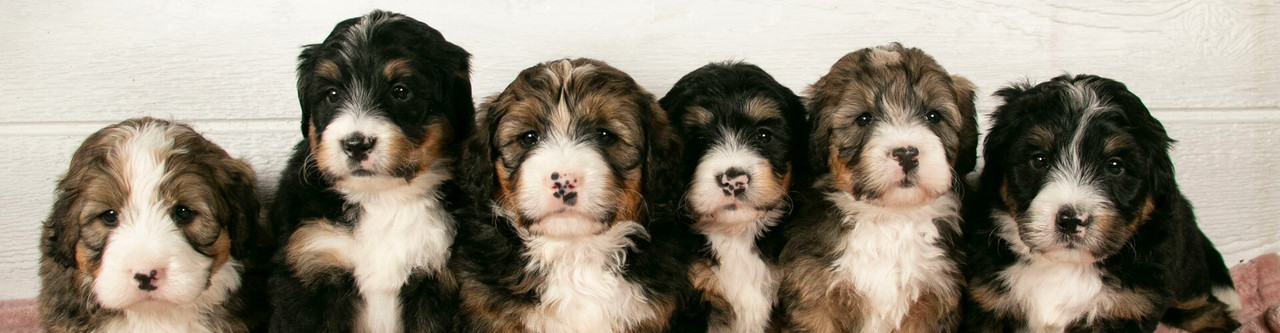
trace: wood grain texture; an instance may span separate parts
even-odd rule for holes
[[[34,296],[38,287],[36,276],[38,229],[52,198],[53,184],[81,139],[98,128],[126,118],[147,115],[189,122],[233,154],[248,159],[261,174],[262,188],[268,194],[291,146],[298,139],[294,65],[301,46],[320,41],[338,21],[380,8],[401,12],[427,22],[473,54],[474,95],[479,99],[501,90],[521,70],[545,59],[582,56],[600,58],[629,73],[653,93],[661,96],[682,75],[710,61],[741,59],[760,65],[799,93],[848,51],[893,41],[925,49],[953,73],[966,76],[979,86],[979,110],[991,110],[995,105],[988,93],[1011,81],[1042,80],[1065,72],[1098,74],[1124,81],[1156,112],[1179,142],[1174,155],[1182,188],[1196,205],[1202,226],[1231,263],[1280,248],[1277,168],[1280,151],[1280,2],[1272,0],[1214,1],[1064,1],[1044,3],[986,0],[963,0],[946,3],[919,0],[879,3],[822,0],[782,3],[760,0],[675,1],[616,3],[575,0],[526,1],[406,2],[367,1],[336,3],[289,1],[148,2],[135,0],[104,2],[15,0],[0,3],[0,117],[0,187],[0,294],[0,299]]]

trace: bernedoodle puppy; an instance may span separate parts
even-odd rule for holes
[[[469,55],[426,24],[400,14],[378,11],[339,23],[323,43],[307,46],[298,59],[298,94],[302,109],[302,139],[282,175],[270,219],[281,232],[282,248],[276,255],[271,283],[274,312],[271,328],[277,332],[451,332],[457,305],[457,282],[446,268],[456,229],[448,205],[458,199],[451,169],[460,145],[474,125],[469,78]]]
[[[797,96],[756,65],[729,62],[709,64],[685,75],[659,103],[670,115],[678,137],[684,138],[681,178],[687,185],[680,212],[690,217],[695,236],[696,258],[690,270],[692,284],[700,293],[698,301],[708,314],[707,325],[714,332],[762,332],[771,327],[770,319],[775,305],[778,279],[777,258],[784,242],[782,230],[796,206],[788,192],[795,186],[805,187],[808,169],[807,152],[809,131],[803,104]]]
[[[1240,308],[1224,260],[1198,228],[1190,204],[1178,188],[1168,150],[1172,142],[1160,122],[1151,116],[1141,100],[1121,83],[1092,75],[1063,76],[1036,85],[1018,84],[996,92],[1005,102],[992,115],[993,125],[985,145],[981,189],[966,209],[966,241],[968,249],[966,331],[980,332],[1152,332],[1160,322],[1192,332],[1231,332],[1240,325],[1231,317],[1232,307]]]
[[[827,332],[946,332],[954,330],[959,318],[957,310],[961,292],[961,276],[958,250],[962,177],[973,169],[976,158],[977,131],[973,87],[967,79],[950,75],[925,52],[895,43],[848,53],[811,87],[808,111],[813,130],[810,152],[819,176],[811,190],[815,192],[791,225],[790,239],[782,253],[784,272],[779,295],[788,328],[800,331]]]
[[[668,322],[686,285],[681,257],[668,240],[673,192],[674,142],[666,116],[653,97],[624,72],[591,58],[547,61],[522,71],[505,90],[480,106],[479,125],[464,152],[465,186],[475,203],[458,217],[461,223],[454,266],[462,286],[464,332],[656,332],[672,329]]]
[[[58,183],[55,204],[44,226],[40,246],[41,251],[39,311],[42,328],[51,332],[250,332],[263,327],[269,311],[265,303],[265,262],[270,253],[270,230],[258,221],[259,205],[254,189],[254,173],[247,163],[233,158],[186,125],[150,118],[137,118],[106,127],[87,138],[72,157],[69,169]]]

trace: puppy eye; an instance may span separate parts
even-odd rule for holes
[[[862,113],[855,119],[855,123],[859,126],[866,126],[870,124],[872,120],[872,117],[870,113]]]
[[[174,207],[171,213],[171,217],[174,221],[176,223],[180,225],[185,225],[190,223],[195,217],[197,215],[195,211],[185,206],[179,205]]]
[[[535,131],[529,131],[520,135],[518,139],[521,145],[527,148],[532,146],[538,142],[539,138],[539,134]]]
[[[1046,154],[1040,153],[1036,153],[1031,156],[1031,164],[1034,168],[1041,169],[1046,169],[1048,166],[1048,158]]]
[[[325,102],[330,103],[336,103],[338,100],[338,93],[337,89],[328,89],[324,94],[324,96]]]
[[[925,116],[927,120],[931,123],[938,123],[942,121],[942,116],[940,112],[936,110],[930,110]]]
[[[407,100],[411,97],[411,93],[409,89],[405,86],[400,83],[392,88],[391,92],[391,96],[396,100],[403,101]]]
[[[1122,161],[1117,158],[1113,158],[1107,162],[1105,167],[1108,172],[1113,175],[1121,175],[1124,171],[1124,166]]]
[[[615,134],[610,131],[606,129],[598,129],[596,134],[598,139],[603,143],[607,144],[611,144],[616,141],[617,138]]]
[[[760,129],[755,135],[752,141],[758,144],[765,144],[771,142],[772,138],[772,133],[767,129]]]
[[[118,225],[118,213],[114,210],[108,210],[98,215],[98,219],[102,221],[103,225],[110,227],[114,227]]]

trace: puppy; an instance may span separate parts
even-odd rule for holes
[[[769,328],[777,289],[777,258],[784,242],[781,230],[794,207],[788,193],[793,184],[803,184],[807,167],[808,128],[803,105],[797,96],[756,65],[728,62],[709,64],[686,75],[659,102],[663,109],[669,111],[678,137],[685,138],[681,176],[688,185],[682,202],[683,212],[692,219],[697,238],[696,258],[690,272],[693,285],[701,292],[701,303],[708,309],[710,330],[718,332],[762,332]]]
[[[656,332],[673,328],[667,325],[682,291],[687,289],[680,258],[667,240],[674,190],[670,185],[675,163],[670,155],[676,151],[666,116],[653,98],[626,74],[602,62],[589,59],[568,59],[545,62],[525,70],[503,91],[482,105],[478,129],[467,145],[465,185],[476,205],[461,215],[456,267],[461,283],[465,332]]]
[[[954,330],[958,320],[957,307],[961,294],[958,249],[962,177],[974,168],[977,138],[973,86],[967,79],[950,75],[925,52],[895,43],[846,54],[811,88],[808,109],[813,130],[810,152],[819,176],[812,188],[821,199],[814,199],[799,214],[781,258],[785,269],[780,294],[790,329],[820,332],[946,332]]]
[[[458,199],[450,168],[463,138],[471,132],[474,112],[469,84],[469,54],[426,24],[400,14],[376,11],[339,23],[323,43],[307,46],[299,58],[298,85],[304,139],[298,144],[282,176],[270,218],[282,231],[284,245],[278,254],[271,282],[275,312],[271,327],[278,332],[450,332],[457,304],[457,283],[446,268],[456,229],[447,205]]]
[[[138,118],[111,125],[91,135],[72,156],[70,167],[57,186],[57,198],[42,233],[40,276],[43,282],[39,297],[41,326],[49,332],[246,332],[259,329],[267,317],[264,286],[267,278],[262,270],[270,250],[270,230],[258,222],[259,205],[254,189],[254,173],[248,164],[232,157],[186,125],[150,118]]]
[[[993,126],[986,140],[981,190],[967,210],[966,240],[969,251],[966,329],[975,332],[1154,331],[1159,321],[1191,332],[1230,332],[1240,325],[1231,318],[1228,303],[1239,306],[1224,260],[1198,228],[1190,204],[1178,190],[1168,152],[1171,141],[1160,122],[1152,117],[1140,99],[1119,82],[1091,75],[1063,76],[1036,85],[1018,84],[995,93],[1005,101],[992,115]]]

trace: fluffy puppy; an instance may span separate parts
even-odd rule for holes
[[[465,332],[656,332],[671,328],[668,323],[684,283],[681,262],[667,240],[668,218],[658,214],[672,211],[670,179],[675,163],[671,157],[674,142],[665,114],[651,96],[626,74],[602,62],[589,59],[564,59],[542,63],[522,71],[505,90],[481,106],[478,130],[466,146],[464,167],[468,172],[464,184],[476,204],[461,215],[456,267],[461,283]]]
[[[1229,304],[1239,305],[1229,274],[1220,255],[1197,227],[1190,204],[1179,191],[1168,152],[1171,141],[1160,122],[1152,117],[1140,99],[1119,82],[1091,75],[1063,76],[1037,85],[1019,84],[996,92],[1005,102],[992,114],[993,126],[986,140],[981,190],[967,210],[966,240],[969,251],[966,329],[977,332],[1027,331],[1036,332],[1151,332],[1162,322],[1192,332],[1232,332],[1239,324],[1231,318]]]
[[[785,271],[780,291],[788,326],[795,330],[821,332],[945,332],[955,330],[961,290],[958,249],[962,177],[973,169],[976,156],[977,130],[972,83],[960,77],[950,75],[923,51],[895,43],[846,54],[811,88],[808,109],[813,130],[810,152],[819,176],[812,188],[815,198],[801,210],[781,258]]]
[[[693,220],[692,227],[696,233],[696,257],[690,271],[693,286],[700,291],[700,303],[708,310],[710,330],[718,332],[761,332],[769,328],[777,289],[777,258],[784,242],[781,231],[794,206],[788,194],[793,184],[803,184],[807,167],[808,128],[803,105],[797,96],[756,65],[728,62],[709,64],[684,76],[659,103],[670,114],[677,136],[686,140],[683,150],[681,178],[688,185],[681,203],[682,212]]]
[[[447,204],[457,199],[450,169],[463,137],[470,133],[474,114],[469,81],[469,55],[426,24],[400,14],[378,11],[339,23],[323,43],[307,46],[299,57],[298,86],[304,139],[298,144],[282,176],[270,218],[282,231],[283,250],[278,252],[271,282],[275,312],[271,327],[278,332],[430,332],[451,330],[457,302],[457,283],[446,268],[456,229]]]
[[[258,221],[259,205],[254,189],[254,173],[248,164],[232,157],[186,125],[150,118],[135,118],[110,126],[90,135],[73,155],[69,169],[58,183],[56,203],[44,225],[40,246],[42,252],[40,274],[42,285],[39,298],[41,326],[49,332],[247,332],[261,327],[266,318],[263,265],[269,255],[270,231]]]

